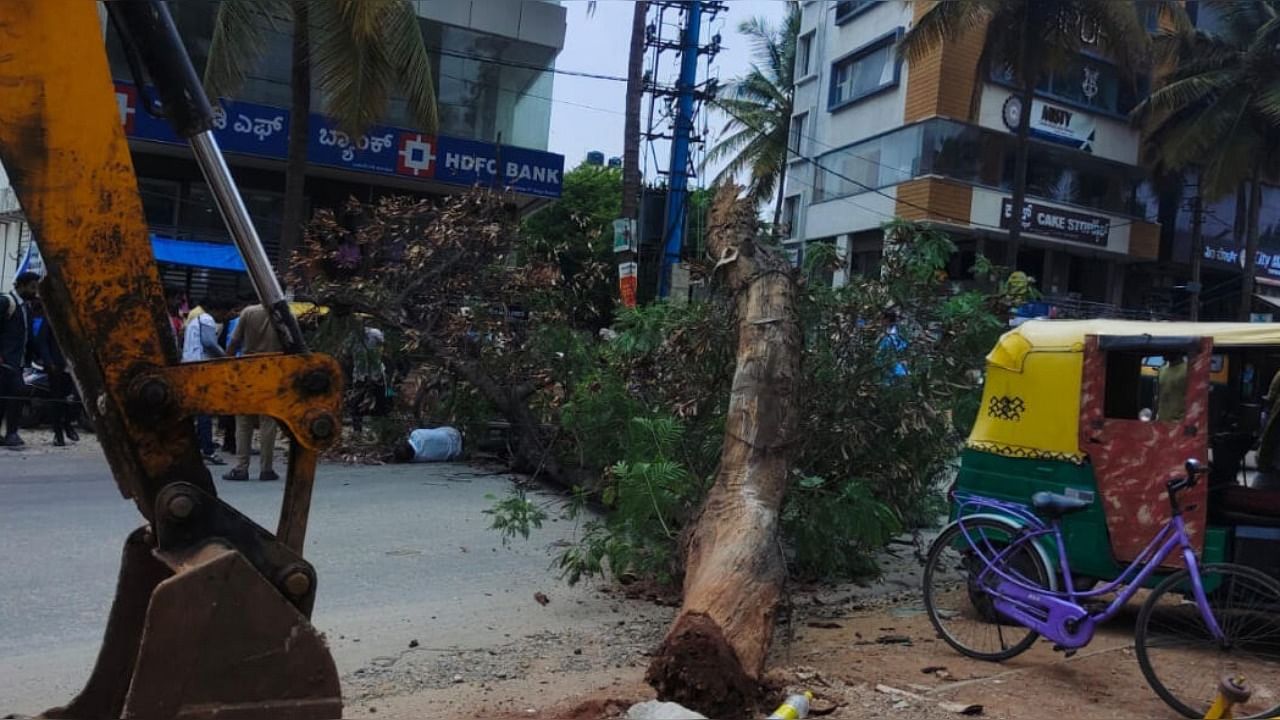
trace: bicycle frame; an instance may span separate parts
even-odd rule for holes
[[[1097,625],[1113,618],[1172,554],[1180,549],[1190,577],[1192,595],[1207,626],[1216,639],[1222,640],[1224,635],[1209,607],[1198,565],[1181,513],[1177,513],[1158,531],[1140,554],[1114,580],[1088,591],[1075,590],[1060,523],[1056,520],[1048,524],[1023,505],[968,495],[956,495],[960,513],[957,522],[962,535],[985,566],[976,581],[993,596],[996,610],[1022,625],[1038,632],[1065,649],[1077,649],[1088,644]],[[1052,536],[1056,543],[1064,590],[1055,590],[1035,585],[1015,571],[1011,574],[1000,567],[1014,551],[1045,536]],[[965,528],[963,511],[967,508],[999,511],[1027,524],[1016,531],[1011,541],[1004,548],[996,548],[987,540],[983,550]],[[1079,604],[1083,600],[1113,593],[1117,596],[1101,612],[1091,613]]]

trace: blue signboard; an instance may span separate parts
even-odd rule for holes
[[[402,128],[375,126],[356,139],[339,129],[333,119],[314,113],[309,116],[308,161],[312,164],[370,173],[399,176],[463,186],[483,186],[547,198],[561,197],[564,156],[530,149],[442,136],[433,136]],[[287,157],[290,111],[272,106],[222,99],[215,112],[214,133],[223,151],[282,160]],[[167,121],[152,116],[140,107],[135,86],[117,81],[116,94],[122,124],[128,137],[163,143],[185,144],[175,136]]]

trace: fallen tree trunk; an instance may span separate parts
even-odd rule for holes
[[[791,263],[777,251],[755,243],[757,221],[754,201],[737,199],[738,187],[730,185],[719,190],[710,212],[708,246],[730,291],[735,293],[738,331],[737,358],[719,470],[699,516],[688,537],[682,608],[647,670],[646,678],[661,699],[675,701],[715,718],[738,717],[753,711],[775,625],[775,615],[786,576],[779,540],[779,521],[797,423],[795,395],[801,362],[802,340],[797,311],[797,285]]]

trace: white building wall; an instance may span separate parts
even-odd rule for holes
[[[813,32],[810,73],[796,79],[795,115],[808,114],[797,155],[793,156],[788,170],[786,196],[800,198],[795,226],[792,230],[791,243],[828,238],[877,227],[893,214],[893,188],[882,190],[888,197],[871,193],[814,204],[814,184],[817,171],[810,159],[901,125],[905,110],[905,91],[908,69],[904,62],[896,86],[832,112],[828,110],[832,65],[837,60],[899,29],[906,29],[912,17],[911,4],[903,0],[885,0],[862,12],[850,21],[838,26],[834,23],[835,3],[824,0],[808,0],[802,4],[801,36]]]

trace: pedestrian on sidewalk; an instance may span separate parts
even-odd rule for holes
[[[33,316],[32,325],[32,341],[34,352],[48,378],[50,399],[53,404],[53,417],[54,445],[60,447],[65,446],[67,438],[77,443],[80,438],[72,425],[71,398],[73,394],[73,380],[67,368],[65,358],[61,351],[44,310],[41,300],[37,299],[30,302]]]
[[[0,417],[5,427],[5,433],[0,445],[11,449],[21,448],[24,444],[17,430],[26,393],[22,375],[22,369],[29,352],[31,317],[27,303],[37,296],[39,275],[30,271],[20,273],[15,279],[12,291],[0,297]]]
[[[229,481],[248,481],[252,442],[254,426],[258,427],[261,446],[259,481],[272,481],[280,479],[273,467],[275,443],[277,428],[276,420],[268,416],[240,415],[236,417],[237,465],[222,477]],[[242,351],[244,355],[281,352],[283,347],[269,313],[263,305],[255,304],[247,307],[241,312],[229,340],[227,350],[234,355]]]
[[[193,310],[184,330],[182,362],[196,362],[224,357],[226,353],[217,342],[218,324],[229,308],[228,302],[217,300],[206,300]],[[196,416],[197,438],[200,450],[206,462],[212,465],[222,465],[226,463],[218,453],[213,438],[213,418],[207,415]]]

